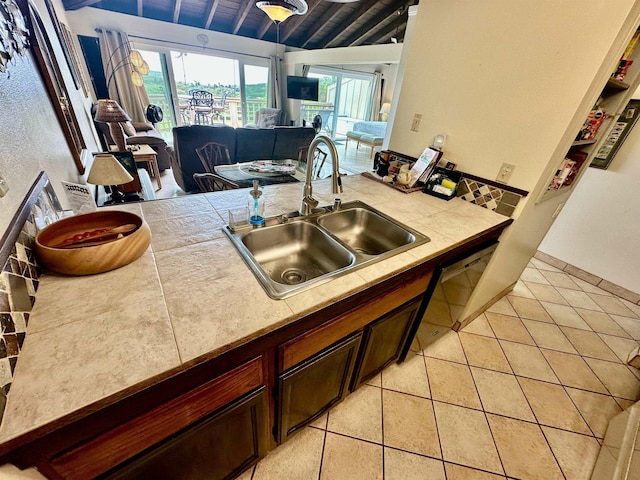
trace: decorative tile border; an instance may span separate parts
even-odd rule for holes
[[[26,336],[30,312],[35,302],[41,272],[33,248],[37,231],[61,218],[62,208],[46,174],[42,172],[32,187],[12,221],[7,231],[0,241],[0,328],[0,419],[4,408],[4,400],[10,389],[17,361]]]
[[[469,202],[494,211],[503,215],[511,217],[520,199],[528,193],[510,191],[505,187],[495,185],[486,180],[463,173],[463,177],[458,187],[457,196],[462,199]]]

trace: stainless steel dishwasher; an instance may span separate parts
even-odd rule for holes
[[[418,330],[418,338],[422,348],[439,338],[449,330],[460,328],[456,324],[465,306],[484,271],[493,253],[498,245],[497,241],[464,257],[443,266],[436,270],[431,285],[433,292]]]

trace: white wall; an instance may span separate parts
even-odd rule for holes
[[[9,65],[10,75],[6,73],[0,74],[0,129],[2,136],[0,143],[0,173],[5,179],[9,187],[8,195],[0,199],[0,235],[6,230],[27,193],[40,171],[46,171],[62,203],[66,206],[66,198],[61,188],[60,181],[83,182],[83,177],[79,176],[47,92],[42,82],[35,60],[29,52],[27,57],[17,57],[15,61]],[[89,151],[98,150],[91,121],[87,110],[90,100],[74,87],[70,73],[64,61],[62,51],[42,1],[35,0],[35,4],[42,18],[60,64],[63,76],[69,92],[71,102],[78,117]],[[59,13],[60,20],[65,21],[64,13]]]
[[[640,295],[640,198],[640,127],[635,126],[618,152],[607,170],[589,168],[540,246],[539,250]]]
[[[532,193],[519,206],[515,215],[516,221],[503,236],[501,244],[465,313],[474,311],[517,280],[553,221],[552,216],[562,196],[537,204],[537,200],[560,162],[637,24],[639,8],[633,0],[576,0],[527,2],[508,0],[487,0],[480,2],[469,0],[423,0],[420,4],[411,39],[407,46],[407,62],[389,144],[390,149],[416,156],[440,133],[447,133],[445,157],[458,164],[459,169],[490,179],[495,178],[503,161],[517,165],[510,184]],[[423,115],[419,132],[409,131],[415,112]]]

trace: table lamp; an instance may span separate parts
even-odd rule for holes
[[[106,123],[108,124],[111,136],[116,145],[117,151],[126,151],[124,135],[120,122],[130,121],[131,119],[128,115],[116,101],[109,99],[98,100],[98,104],[94,118],[95,121]]]
[[[380,112],[379,111],[381,121],[387,121],[390,113],[391,105],[388,101],[382,104],[382,106]]]
[[[124,194],[118,190],[117,185],[131,182],[134,178],[114,156],[110,154],[96,154],[86,182],[96,185],[110,186],[111,192],[110,199],[104,204],[124,203]]]

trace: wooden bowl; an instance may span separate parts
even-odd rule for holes
[[[105,210],[74,216],[60,220],[46,227],[37,234],[35,242],[35,253],[42,264],[49,269],[56,272],[69,275],[89,275],[113,270],[128,264],[140,257],[150,244],[151,238],[150,230],[146,222],[139,216],[129,212],[113,210]],[[97,245],[83,246],[79,245],[70,247],[60,248],[62,243],[76,235],[101,229],[110,229],[127,224],[133,224],[137,227],[131,232],[120,238]]]

